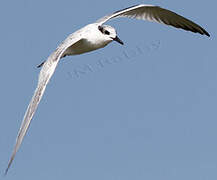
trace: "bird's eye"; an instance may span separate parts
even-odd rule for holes
[[[102,33],[103,33],[103,27],[102,26],[98,26],[99,31]]]
[[[110,35],[110,32],[106,30],[101,26],[98,26],[99,31],[104,34],[109,35]]]
[[[110,32],[106,30],[105,31],[104,33],[107,35],[110,35]]]

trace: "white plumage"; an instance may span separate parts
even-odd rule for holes
[[[113,27],[106,25],[102,25],[107,21],[114,18],[122,17],[126,17],[152,21],[160,23],[190,31],[204,35],[210,36],[208,32],[200,26],[193,22],[171,11],[162,8],[158,6],[148,5],[141,4],[124,9],[103,17],[94,23],[90,24],[75,32],[68,36],[57,48],[48,58],[45,62],[41,63],[38,67],[42,67],[39,76],[38,84],[31,101],[27,109],[17,137],[15,146],[7,168],[5,174],[7,173],[16,154],[20,146],[29,126],[34,114],[41,99],[48,83],[53,74],[60,59],[65,56],[70,55],[80,54],[95,50],[104,47],[108,44],[114,40],[122,44],[124,43],[117,37],[116,31]]]

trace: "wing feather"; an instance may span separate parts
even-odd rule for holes
[[[204,35],[210,36],[208,32],[200,26],[192,21],[169,10],[162,8],[158,6],[149,5],[141,4],[142,5],[138,5],[123,9],[124,10],[117,11],[112,14],[103,17],[96,21],[97,23],[102,24],[109,20],[114,18],[123,17],[134,18],[144,20],[161,23],[162,24],[164,24],[189,31],[190,31]]]
[[[34,114],[43,95],[47,85],[54,72],[59,61],[62,55],[68,47],[69,47],[73,44],[81,40],[81,33],[82,32],[78,31],[68,36],[68,38],[60,44],[57,48],[48,58],[44,63],[41,70],[39,75],[38,84],[33,96],[28,106],[25,114],[20,128],[18,134],[14,148],[6,170],[5,171],[5,175],[6,175],[10,167],[19,148],[27,131],[32,119]]]

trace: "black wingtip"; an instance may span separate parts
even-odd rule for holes
[[[4,178],[7,174],[9,169],[9,168],[8,166],[3,175]]]
[[[199,32],[203,35],[207,35],[206,36],[210,37],[210,35],[205,29],[201,27],[201,30],[203,31]]]
[[[208,35],[206,36],[210,37],[210,34],[209,33],[205,31],[205,33],[204,31],[205,35]]]
[[[4,173],[4,178],[7,174],[9,169],[10,168],[14,158],[14,155],[13,155],[9,162],[7,167]]]

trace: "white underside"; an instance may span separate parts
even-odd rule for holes
[[[93,51],[97,49],[102,48],[109,44],[112,40],[110,39],[103,39],[102,37],[98,38],[97,35],[100,34],[101,37],[101,34],[99,33],[97,31],[96,35],[92,36],[93,37],[88,37],[88,39],[82,39],[74,44],[68,48],[66,50],[63,54],[62,57],[65,56],[75,55],[82,54],[88,52]]]

